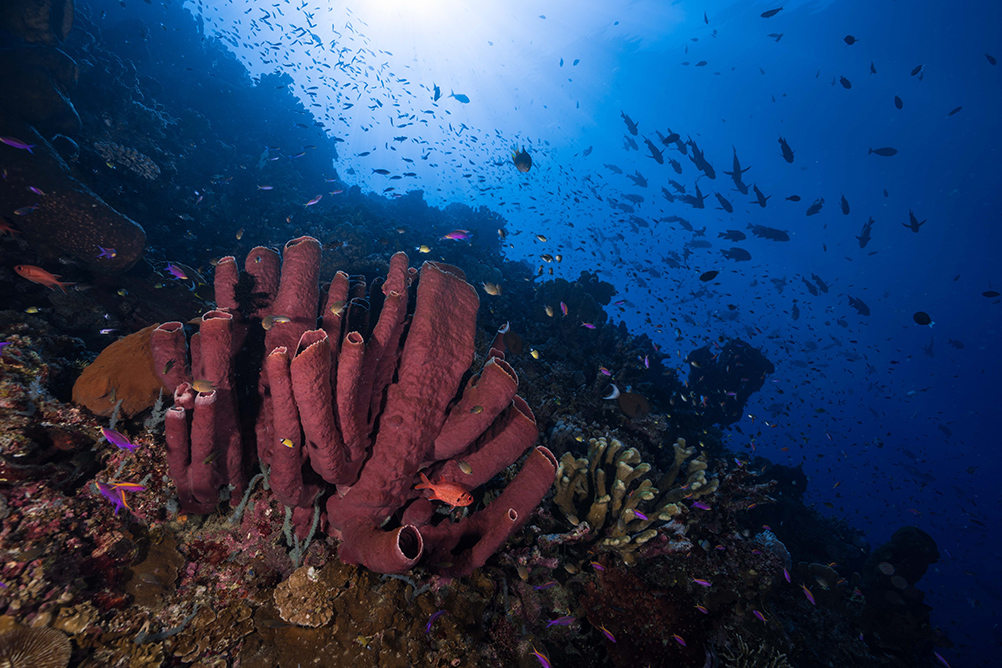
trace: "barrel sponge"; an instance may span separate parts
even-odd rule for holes
[[[95,360],[85,369],[74,385],[72,395],[73,401],[87,408],[97,415],[110,416],[116,403],[121,400],[120,416],[130,417],[152,406],[162,389],[169,391],[162,384],[155,370],[150,345],[151,333],[158,325],[151,326],[117,340],[104,349]]]

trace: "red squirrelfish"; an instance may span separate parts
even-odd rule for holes
[[[51,273],[39,267],[31,265],[18,265],[14,267],[15,272],[24,278],[35,283],[41,284],[53,289],[57,286],[65,293],[65,286],[75,285],[74,283],[62,282],[59,281],[60,276]]]
[[[420,474],[422,482],[413,489],[428,489],[432,490],[432,494],[429,498],[441,501],[450,505],[450,512],[457,507],[467,506],[473,503],[473,499],[468,490],[462,484],[451,482],[432,483],[423,472]]]

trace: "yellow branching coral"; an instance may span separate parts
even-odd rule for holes
[[[684,438],[675,443],[675,461],[656,488],[645,476],[651,469],[650,465],[641,461],[640,453],[634,448],[627,448],[617,439],[603,437],[590,439],[587,457],[577,458],[566,452],[559,463],[554,501],[571,524],[579,528],[583,521],[592,535],[598,538],[597,547],[601,550],[618,551],[629,566],[636,562],[635,550],[658,534],[652,524],[669,521],[681,512],[678,502],[685,498],[695,498],[713,492],[717,487],[717,479],[707,480],[705,455],[689,461],[686,484],[672,489],[682,466],[694,451],[685,447]]]
[[[160,175],[161,171],[159,167],[150,157],[131,148],[126,147],[113,142],[95,142],[93,145],[95,149],[107,163],[123,167],[136,174],[151,181],[157,179]]]

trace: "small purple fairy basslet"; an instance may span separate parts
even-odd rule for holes
[[[712,583],[707,580],[703,579],[693,578],[692,581],[694,583],[704,587],[711,587]]]
[[[137,446],[131,443],[127,437],[116,431],[108,428],[102,428],[102,433],[105,439],[110,443],[120,448],[133,452]]]
[[[572,615],[565,615],[558,618],[551,620],[547,623],[546,628],[550,628],[551,626],[560,625],[566,626],[576,619],[576,617]]]
[[[425,633],[427,634],[431,632],[432,626],[435,621],[436,620],[447,612],[446,610],[440,610],[433,613],[426,624]]]
[[[30,153],[33,153],[32,149],[35,145],[28,144],[13,137],[5,136],[0,136],[0,142],[1,142],[15,148],[26,150]]]
[[[116,250],[113,248],[106,248],[99,246],[97,246],[100,252],[96,257],[101,258],[114,259],[117,254]]]

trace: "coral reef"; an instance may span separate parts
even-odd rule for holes
[[[703,420],[706,425],[714,424],[725,425],[738,421],[743,414],[745,404],[751,395],[763,386],[766,376],[775,372],[774,365],[757,349],[739,339],[730,339],[715,353],[708,345],[691,352],[685,359],[690,366],[688,400],[703,406]]]
[[[0,635],[0,664],[14,668],[64,668],[68,665],[71,653],[71,645],[66,635],[57,630],[49,628],[19,628]]]
[[[146,236],[142,227],[113,209],[88,188],[69,175],[69,169],[49,143],[34,130],[23,124],[6,122],[0,116],[0,131],[34,145],[33,154],[17,150],[6,161],[7,178],[0,182],[0,206],[6,210],[32,207],[22,231],[33,250],[48,260],[68,256],[89,268],[101,272],[113,272],[128,269],[140,259],[145,248]],[[115,249],[114,257],[99,257],[101,248]],[[45,195],[34,195],[30,188],[41,190]]]
[[[701,454],[688,463],[686,483],[673,488],[684,463],[696,452],[693,448],[687,448],[684,439],[678,439],[674,445],[675,463],[660,479],[656,488],[646,476],[652,465],[641,462],[640,453],[634,448],[625,449],[621,441],[603,436],[589,439],[587,457],[576,458],[569,451],[562,456],[558,470],[554,502],[566,519],[576,528],[572,538],[544,538],[540,540],[548,545],[580,542],[587,536],[596,542],[591,549],[617,552],[627,565],[636,565],[639,549],[660,533],[655,523],[670,522],[683,511],[678,503],[684,499],[696,499],[717,491],[718,479],[707,480],[705,473],[707,463],[705,455]]]
[[[552,483],[557,463],[545,448],[536,448],[500,497],[456,524],[448,520],[433,524],[434,506],[414,489],[417,473],[427,471],[436,484],[473,491],[516,460],[536,441],[535,421],[526,403],[516,396],[517,377],[504,359],[504,333],[499,333],[479,374],[469,379],[461,398],[450,407],[474,354],[477,296],[455,267],[426,262],[419,273],[409,269],[403,252],[392,257],[387,278],[366,296],[364,283],[352,285],[341,271],[330,284],[321,330],[311,330],[317,316],[320,243],[306,236],[286,243],[284,259],[265,248],[252,249],[244,266],[253,289],[242,284],[234,258],[223,258],[216,267],[217,309],[202,316],[200,330],[187,345],[181,323],[168,323],[153,330],[152,342],[155,365],[168,387],[174,387],[175,406],[167,414],[168,462],[185,511],[209,513],[218,503],[220,486],[229,485],[234,506],[246,487],[247,458],[240,430],[236,358],[264,355],[264,372],[255,380],[260,408],[253,416],[258,458],[268,470],[270,488],[281,502],[293,508],[299,532],[324,484],[351,485],[349,490],[326,498],[328,531],[343,538],[341,559],[382,572],[406,572],[426,555],[433,570],[454,575],[470,573],[523,524]],[[418,277],[414,310],[405,331],[409,284]],[[251,336],[247,326],[268,320],[264,338]],[[240,303],[238,296],[248,298],[253,290],[253,303]]]
[[[123,167],[139,177],[152,181],[159,178],[161,171],[158,165],[148,156],[133,149],[108,141],[94,142],[93,147],[101,157],[109,163]]]

